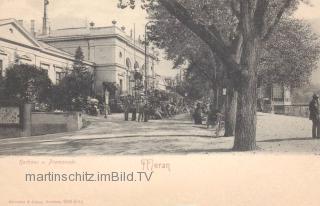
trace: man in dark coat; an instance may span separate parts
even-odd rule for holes
[[[314,93],[313,98],[309,104],[309,108],[310,114],[309,119],[312,120],[312,137],[315,138],[320,138],[320,128],[319,105],[319,97],[316,93],[315,95]]]
[[[123,103],[124,105],[123,104],[124,108],[124,111],[125,121],[128,121],[129,117],[130,103],[129,98],[130,97],[126,96]]]
[[[201,113],[202,115],[202,110],[201,105],[202,104],[198,103],[195,110],[194,115],[194,120],[196,125],[202,125],[202,117]]]

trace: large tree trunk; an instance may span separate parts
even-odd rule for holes
[[[254,150],[256,147],[256,121],[257,89],[257,81],[256,70],[258,58],[259,56],[260,40],[256,38],[251,38],[252,36],[248,35],[248,38],[245,38],[243,44],[243,49],[241,59],[241,69],[240,82],[238,88],[238,100],[237,113],[235,134],[234,147],[233,149],[239,151],[245,151]]]
[[[240,7],[241,13],[240,17],[243,42],[242,43],[242,50],[240,60],[240,71],[237,83],[238,97],[237,113],[236,122],[234,145],[233,149],[239,151],[248,151],[256,149],[256,116],[257,94],[257,68],[261,44],[261,39],[257,34],[255,17],[252,8],[252,2],[248,1],[240,1]]]
[[[225,135],[223,136],[227,137],[234,136],[235,131],[236,119],[237,111],[238,93],[235,87],[236,82],[233,80],[231,76],[227,76],[226,80],[227,84],[227,98],[225,103],[226,107],[225,114]],[[234,46],[234,53],[233,57],[236,62],[236,63],[240,64],[242,50],[242,46],[243,40],[242,35],[239,35],[236,40]]]
[[[234,136],[235,127],[236,123],[236,118],[237,104],[237,100],[238,92],[231,88],[228,88],[227,93],[225,105],[225,132],[224,136],[227,137]]]

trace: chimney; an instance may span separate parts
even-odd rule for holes
[[[35,38],[35,20],[31,20],[31,22],[30,26],[31,24],[30,31],[33,37],[34,36]]]
[[[95,24],[94,22],[90,22],[90,27],[91,29],[94,28]]]
[[[23,20],[18,20],[19,25],[22,26],[23,26]]]
[[[48,29],[48,10],[49,0],[44,0],[44,9],[43,18],[42,31],[42,35],[47,35]]]

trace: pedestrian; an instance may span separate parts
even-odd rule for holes
[[[196,125],[202,125],[202,110],[200,102],[199,104],[198,102],[194,113],[194,120]]]
[[[167,117],[170,118],[172,117],[171,112],[171,105],[168,103],[166,106]]]
[[[312,120],[312,138],[320,138],[320,128],[319,105],[319,97],[316,93],[315,95],[314,93],[313,98],[309,104],[309,110],[310,112],[309,119]]]
[[[144,118],[144,105],[143,100],[140,100],[138,105],[137,107],[138,117],[138,122],[142,121],[140,122],[142,122]]]
[[[156,109],[155,107],[154,115],[154,119],[158,120],[161,119],[162,119],[161,109],[162,108],[158,107]]]
[[[216,114],[217,111],[216,110],[214,106],[215,105],[211,103],[208,110],[207,115],[207,120],[206,125],[207,123],[207,127],[208,129],[211,125],[213,127],[215,124],[217,119]]]
[[[129,117],[130,104],[128,96],[127,95],[124,99],[124,113],[125,121],[128,121]]]
[[[108,117],[107,110],[107,106],[105,102],[102,104],[102,113],[104,116],[104,118],[107,118]]]
[[[147,101],[146,102],[144,105],[144,122],[148,122],[150,113],[150,108]]]
[[[257,108],[258,112],[263,112],[263,100],[264,99],[260,98],[257,100]]]
[[[136,115],[137,111],[136,100],[132,98],[130,109],[132,113],[132,119],[130,120],[135,121],[136,121]]]

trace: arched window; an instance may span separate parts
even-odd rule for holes
[[[126,59],[126,64],[127,70],[130,70],[131,68],[131,62],[129,58]]]
[[[139,63],[136,61],[134,65],[134,70],[139,70]]]
[[[141,70],[140,68],[140,73],[144,75],[145,71],[145,65],[142,65]]]

